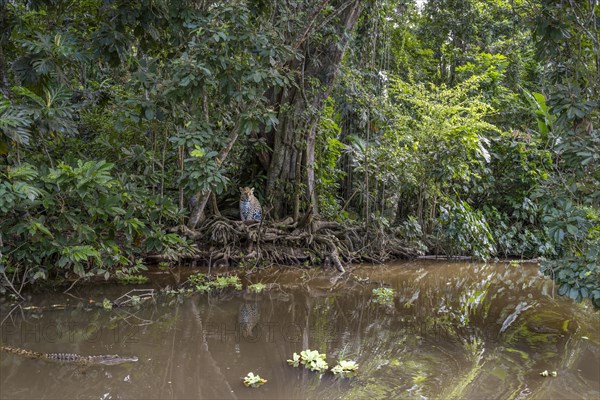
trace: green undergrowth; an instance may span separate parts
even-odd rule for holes
[[[232,290],[239,291],[243,288],[241,280],[237,275],[230,275],[212,276],[201,273],[192,274],[178,289],[166,289],[165,292],[170,295],[178,295],[183,294],[190,295],[196,293],[219,293],[228,290]]]

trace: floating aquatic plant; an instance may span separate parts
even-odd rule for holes
[[[326,355],[322,354],[315,350],[306,349],[300,352],[300,356],[298,353],[294,353],[291,360],[287,360],[288,364],[297,367],[301,364],[312,371],[321,372],[326,372],[329,366],[325,360]]]
[[[198,272],[197,274],[191,275],[181,287],[177,289],[168,289],[164,290],[165,293],[171,295],[191,295],[195,293],[199,293],[222,292],[229,288],[232,288],[236,290],[242,290],[242,284],[240,279],[237,275],[221,276],[214,278]]]
[[[188,278],[188,282],[193,286],[200,285],[207,281],[208,277],[205,274],[201,273],[195,273],[197,274],[190,275]]]
[[[329,367],[326,361],[326,354],[322,354],[315,350],[306,349],[299,354],[295,353],[293,354],[292,359],[287,360],[288,364],[297,367],[301,364],[312,371],[319,372],[323,372],[327,371]]]
[[[266,287],[266,285],[262,283],[259,282],[248,286],[248,290],[251,292],[257,293],[261,293]]]
[[[229,276],[218,276],[215,280],[210,282],[211,286],[216,289],[223,289],[228,287],[232,287],[237,290],[241,290],[242,286],[240,278],[236,275]]]
[[[262,378],[258,375],[254,375],[254,373],[250,371],[246,377],[244,377],[243,382],[245,386],[255,388],[259,387],[268,381]]]
[[[327,354],[322,354],[315,350],[311,350],[307,349],[300,353],[301,358],[301,362],[304,366],[312,371],[323,372],[328,369],[328,365],[325,360]]]
[[[358,364],[354,361],[352,361],[340,360],[336,366],[331,369],[331,370],[334,375],[338,375],[342,376],[350,374],[354,372],[358,369]]]
[[[329,367],[326,361],[326,354],[322,354],[315,350],[306,349],[299,354],[294,352],[291,359],[286,360],[288,364],[294,367],[298,367],[301,363],[306,368],[312,371],[322,373],[328,370]],[[334,375],[339,375],[341,376],[350,375],[358,369],[358,364],[354,361],[349,361],[340,359],[337,365],[331,369]]]
[[[112,310],[113,307],[113,303],[108,299],[104,298],[102,305],[103,308],[108,311]]]
[[[294,351],[292,358],[287,360],[288,364],[292,365],[294,367],[298,367],[300,363],[301,360],[300,355],[299,355],[295,352]]]
[[[379,304],[392,304],[393,300],[394,293],[395,293],[393,289],[389,288],[377,288],[372,290],[372,292],[375,297],[375,302]]]

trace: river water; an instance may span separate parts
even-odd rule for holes
[[[269,268],[244,278],[244,284],[262,282],[267,288],[260,294],[231,290],[216,294],[172,295],[160,294],[136,307],[122,307],[110,311],[91,305],[88,300],[114,299],[131,290],[131,286],[103,285],[75,288],[67,294],[32,294],[23,304],[0,303],[2,344],[44,352],[135,355],[139,362],[112,366],[79,367],[0,353],[0,397],[8,399],[175,399],[194,398],[249,399],[600,399],[600,314],[587,303],[577,304],[554,295],[553,281],[541,276],[534,264],[519,265],[417,261],[378,266],[354,266],[345,275],[317,270]],[[292,367],[285,362],[295,353],[308,348],[326,353],[330,368],[340,359],[357,361],[359,368],[354,378],[341,378]],[[245,388],[241,379],[251,371],[269,381],[257,389]],[[389,288],[395,290],[389,301],[376,301],[372,289]],[[173,283],[165,277],[145,286],[157,289]],[[545,370],[557,376],[539,376]]]

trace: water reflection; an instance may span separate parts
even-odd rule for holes
[[[540,276],[535,266],[482,265],[478,264],[417,262],[382,266],[359,266],[343,276],[303,270],[265,270],[250,280],[267,284],[267,290],[259,295],[243,292],[185,297],[159,296],[155,303],[110,311],[88,307],[85,301],[67,300],[64,295],[33,297],[32,302],[39,306],[69,303],[67,309],[11,313],[8,303],[0,306],[4,321],[1,327],[2,343],[38,351],[133,355],[141,359],[137,364],[81,369],[1,354],[0,394],[1,398],[294,398],[400,398],[415,399],[598,398],[600,394],[600,315],[587,307],[552,297],[552,282]],[[330,367],[340,358],[359,362],[358,374],[353,379],[337,379],[326,373],[320,380],[317,374],[288,366],[285,359],[307,347],[327,354]],[[83,290],[74,294],[83,299],[116,298],[128,290],[121,285]],[[270,382],[258,389],[245,389],[240,380],[251,370]],[[372,289],[380,287],[395,289],[392,303],[378,304],[372,297]],[[557,378],[539,376],[542,370],[558,371]]]
[[[250,303],[244,302],[240,307],[239,311],[238,320],[242,333],[245,338],[252,337],[254,328],[258,324],[260,316],[260,312],[258,303]]]

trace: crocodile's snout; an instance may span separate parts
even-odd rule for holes
[[[105,356],[95,356],[99,358],[93,361],[95,361],[99,364],[106,365],[115,365],[130,362],[136,362],[138,361],[138,357],[134,356],[125,356],[111,355],[107,355]]]

